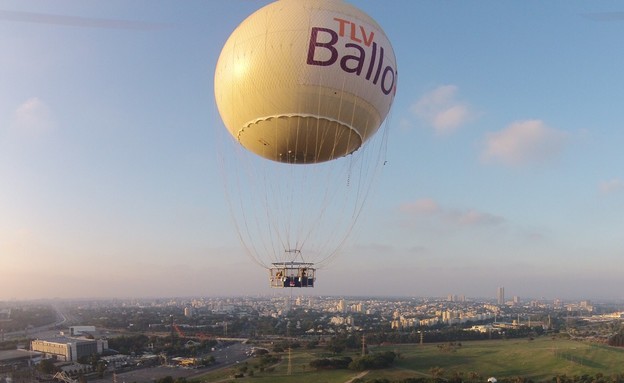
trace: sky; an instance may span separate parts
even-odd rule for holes
[[[318,271],[316,287],[293,294],[335,295],[496,297],[497,287],[504,286],[507,297],[557,299],[623,299],[624,245],[624,50],[620,47],[624,32],[624,9],[619,1],[393,1],[351,0],[380,24],[394,47],[399,75],[397,94],[385,126],[388,130],[386,165],[348,243],[330,266]],[[214,67],[227,37],[242,20],[269,1],[251,0],[156,1],[6,0],[0,4],[0,300],[51,298],[291,294],[290,290],[269,289],[266,272],[245,255],[227,206],[217,152],[225,145],[224,127],[216,110],[213,88]]]

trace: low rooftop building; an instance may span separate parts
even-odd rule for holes
[[[52,357],[62,361],[76,361],[80,358],[94,354],[100,354],[106,349],[108,349],[108,340],[99,340],[85,339],[62,337],[55,337],[57,338],[38,339],[31,341],[31,350],[41,352],[47,357]]]

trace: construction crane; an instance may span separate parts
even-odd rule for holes
[[[209,335],[201,332],[193,335],[186,335],[182,330],[176,323],[172,323],[172,326],[175,331],[180,338],[195,339],[199,339],[200,341],[212,339],[213,338]]]
[[[66,383],[78,383],[78,380],[73,379],[67,375],[68,374],[64,371],[59,371],[61,372],[57,372],[53,377],[53,378]]]

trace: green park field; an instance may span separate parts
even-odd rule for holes
[[[444,380],[459,376],[466,382],[485,382],[489,377],[504,378],[524,377],[537,381],[549,380],[557,375],[576,376],[601,374],[607,376],[624,373],[624,350],[592,343],[557,338],[541,337],[533,340],[523,339],[480,341],[471,341],[454,344],[390,345],[371,347],[370,352],[385,351],[392,351],[399,355],[393,367],[381,370],[372,370],[365,373],[351,370],[339,370],[317,371],[312,369],[309,364],[311,360],[329,356],[322,350],[292,350],[289,369],[288,355],[284,353],[280,362],[262,371],[254,366],[255,360],[251,359],[234,367],[215,371],[193,380],[200,382],[252,381],[259,383],[267,382],[285,383],[289,382],[306,383],[343,383],[359,377],[361,382],[385,379],[396,381],[408,378],[423,377],[431,378],[433,373]],[[244,377],[232,378],[246,366]],[[342,355],[356,358],[358,354],[343,353]]]
[[[458,374],[463,374],[464,380],[470,380],[471,372],[478,376],[487,378],[493,376],[498,378],[519,376],[536,380],[546,380],[558,375],[594,375],[601,373],[607,376],[624,372],[624,350],[592,343],[544,337],[533,340],[521,339],[462,342],[461,346],[449,347],[441,347],[432,344],[420,346],[414,345],[399,345],[389,348],[400,356],[393,369],[430,375],[432,367],[440,367],[444,372],[443,376],[448,378]],[[397,376],[394,371],[387,371],[389,376]],[[376,371],[369,376],[378,376]]]

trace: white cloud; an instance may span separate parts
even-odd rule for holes
[[[439,207],[437,203],[432,199],[419,199],[419,200],[412,202],[404,204],[400,207],[401,211],[405,212],[409,214],[431,214],[435,213],[439,211]]]
[[[429,123],[438,134],[448,134],[452,133],[458,129],[464,124],[473,119],[474,114],[467,104],[456,100],[456,95],[458,91],[457,86],[451,85],[443,85],[426,94],[417,101],[410,107],[413,114]]]
[[[50,109],[43,101],[36,97],[33,97],[21,104],[14,113],[12,125],[13,130],[31,136],[39,136],[55,128],[55,123]]]
[[[599,185],[599,188],[601,192],[606,194],[624,191],[624,181],[618,178],[615,178],[610,180],[601,182]]]
[[[407,203],[400,206],[400,210],[410,216],[416,218],[422,218],[426,217],[436,219],[445,224],[449,224],[455,226],[496,226],[505,222],[504,218],[487,213],[478,211],[474,209],[458,209],[442,207],[433,199],[426,198],[417,200],[413,202]]]
[[[452,216],[457,223],[462,225],[471,226],[495,226],[500,224],[504,222],[504,218],[487,213],[485,213],[470,209],[471,210],[463,211],[452,212]]]
[[[499,161],[507,165],[519,166],[520,165],[540,163],[555,157],[563,150],[567,135],[563,132],[549,127],[541,120],[526,120],[512,123],[503,130],[488,135],[485,141],[485,147],[482,153],[482,159],[489,162],[490,161],[494,162]]]

